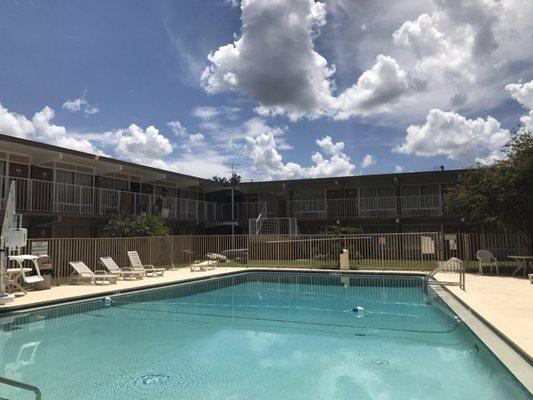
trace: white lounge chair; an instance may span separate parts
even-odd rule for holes
[[[224,263],[228,261],[228,257],[225,255],[217,253],[208,253],[207,252],[206,257],[208,260],[213,260],[219,262]]]
[[[190,271],[198,271],[202,270],[203,271],[211,269],[214,269],[215,267],[218,263],[218,261],[214,260],[200,261],[196,260],[193,264],[190,265]]]
[[[95,284],[107,282],[112,283],[116,283],[119,275],[108,274],[106,271],[102,270],[91,271],[83,261],[78,261],[68,262],[75,271],[75,273],[71,276],[71,280],[79,282],[86,282]]]
[[[164,272],[165,272],[165,268],[156,268],[152,265],[143,265],[137,252],[138,251],[128,251],[127,253],[133,270],[138,271],[143,271],[148,276],[163,276]]]
[[[490,267],[490,271],[492,274],[492,268],[495,267],[496,273],[497,274],[499,274],[497,262],[497,260],[490,251],[486,250],[478,250],[476,253],[476,258],[478,259],[479,267],[479,272],[481,276],[483,273],[483,267]]]
[[[130,267],[120,268],[111,257],[100,257],[100,261],[107,269],[110,273],[118,276],[125,280],[134,279],[141,279],[145,275],[145,271],[137,271]]]

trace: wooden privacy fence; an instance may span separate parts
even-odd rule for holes
[[[137,250],[143,263],[167,267],[188,265],[195,260],[204,260],[208,253],[219,253],[227,255],[229,259],[228,266],[338,269],[339,254],[342,249],[349,250],[350,268],[357,269],[431,271],[442,261],[454,256],[464,261],[470,270],[477,269],[476,251],[483,249],[491,251],[502,266],[512,268],[516,264],[507,256],[532,254],[532,234],[459,234],[437,233],[394,233],[390,234],[364,234],[344,236],[315,235],[195,235],[124,238],[72,238],[30,239],[24,253],[47,252],[53,260],[56,277],[67,277],[72,273],[68,261],[82,260],[93,270],[102,268],[98,261],[100,257],[110,256],[121,266],[129,266],[126,251]]]

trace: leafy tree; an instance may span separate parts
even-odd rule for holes
[[[455,186],[450,189],[445,198],[446,205],[453,214],[465,218],[466,221],[479,224],[486,228],[501,228],[521,232],[533,232],[533,133],[521,129],[513,137],[508,147],[508,152],[505,159],[488,166],[483,166],[467,171]]]
[[[230,178],[215,176],[212,178],[214,182],[226,185],[229,184],[237,184],[241,182],[242,178],[242,177],[235,172],[233,172]]]
[[[120,216],[109,220],[104,230],[106,232],[113,237],[133,237],[156,236],[167,236],[169,233],[169,228],[165,225],[165,221],[160,216],[152,214],[148,214],[137,217],[126,217]]]

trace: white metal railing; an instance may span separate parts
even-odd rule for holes
[[[289,215],[296,218],[303,219],[328,219],[351,218],[376,218],[411,217],[443,216],[443,204],[441,195],[432,195],[430,196],[411,196],[389,197],[357,198],[328,199],[312,200],[294,200],[288,202]]]
[[[219,220],[227,220],[246,221],[252,218],[257,218],[262,211],[266,207],[266,203],[262,202],[249,202],[247,203],[224,203],[219,205],[221,209],[220,212],[220,216]]]
[[[400,210],[401,216],[408,217],[442,216],[442,197],[439,195],[427,195],[423,196],[400,196]]]
[[[298,233],[297,221],[296,218],[286,217],[280,217],[276,218],[267,218],[249,219],[249,234],[262,235],[297,235]]]
[[[170,197],[162,197],[158,195],[132,192],[55,182],[51,182],[31,179],[0,176],[0,209],[6,198],[8,183],[15,180],[17,188],[17,210],[24,212],[105,215],[107,216],[122,215],[138,216],[147,213],[154,213],[168,219],[195,220],[207,220],[218,221],[231,219],[231,204],[223,204],[193,199]],[[247,220],[250,216],[257,217],[265,203],[236,203],[235,208],[235,219]]]
[[[385,218],[394,217],[398,216],[397,209],[397,197],[378,197],[374,198],[359,198],[359,218]]]
[[[137,250],[143,262],[157,266],[169,266],[173,264],[189,265],[195,260],[203,260],[208,253],[219,253],[247,249],[247,267],[328,268],[339,268],[339,256],[341,249],[348,249],[351,268],[366,270],[406,270],[432,272],[438,266],[440,270],[459,269],[455,263],[444,265],[443,261],[455,257],[463,261],[465,269],[474,272],[478,271],[476,252],[481,249],[493,250],[499,248],[502,254],[530,254],[533,247],[533,234],[501,233],[494,234],[438,233],[419,232],[415,233],[366,234],[340,236],[330,235],[283,234],[235,235],[190,235],[155,237],[101,238],[76,238],[28,239],[28,245],[22,252],[31,252],[33,243],[47,241],[48,253],[53,261],[55,277],[68,277],[72,273],[69,261],[82,260],[91,268],[97,269],[99,256],[110,256],[120,265],[128,265],[126,250]],[[518,265],[517,261],[503,258],[498,267],[506,269],[511,273]]]
[[[131,192],[86,186],[21,178],[0,177],[0,208],[7,192],[8,182],[14,180],[17,186],[17,209],[24,212],[62,213],[108,215],[140,215],[144,213],[156,213],[167,219],[220,221],[245,221],[260,215],[267,203],[217,203],[200,200],[172,197],[168,196],[163,198],[157,195]],[[429,196],[414,196],[304,200],[296,200],[288,201],[288,217],[300,219],[383,218],[406,217],[431,217],[443,215],[443,204],[441,195],[431,195]],[[263,212],[263,216],[272,216]]]
[[[465,266],[463,261],[455,257],[452,257],[446,261],[440,262],[436,268],[426,275],[424,281],[426,285],[458,286],[463,290],[465,290]],[[457,271],[459,274],[459,281],[442,281],[435,278],[436,274],[443,271]]]

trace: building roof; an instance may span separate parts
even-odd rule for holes
[[[112,172],[119,172],[140,175],[151,181],[162,180],[167,180],[180,182],[182,186],[192,186],[200,184],[211,186],[221,186],[211,180],[171,171],[103,156],[88,153],[16,137],[0,134],[0,140],[6,143],[1,150],[17,153],[28,154],[39,164],[52,161],[69,162],[86,165],[95,169],[96,174],[108,174]],[[388,180],[397,182],[408,183],[412,181],[420,182],[426,179],[434,181],[435,175],[439,174],[446,181],[457,178],[466,169],[457,169],[455,170],[410,172],[351,176],[279,180],[269,181],[241,182],[239,186],[253,187],[266,186],[281,186],[285,185],[296,186],[305,186],[318,183],[325,185],[347,184],[354,181],[364,184],[370,184],[374,182],[383,182]]]

